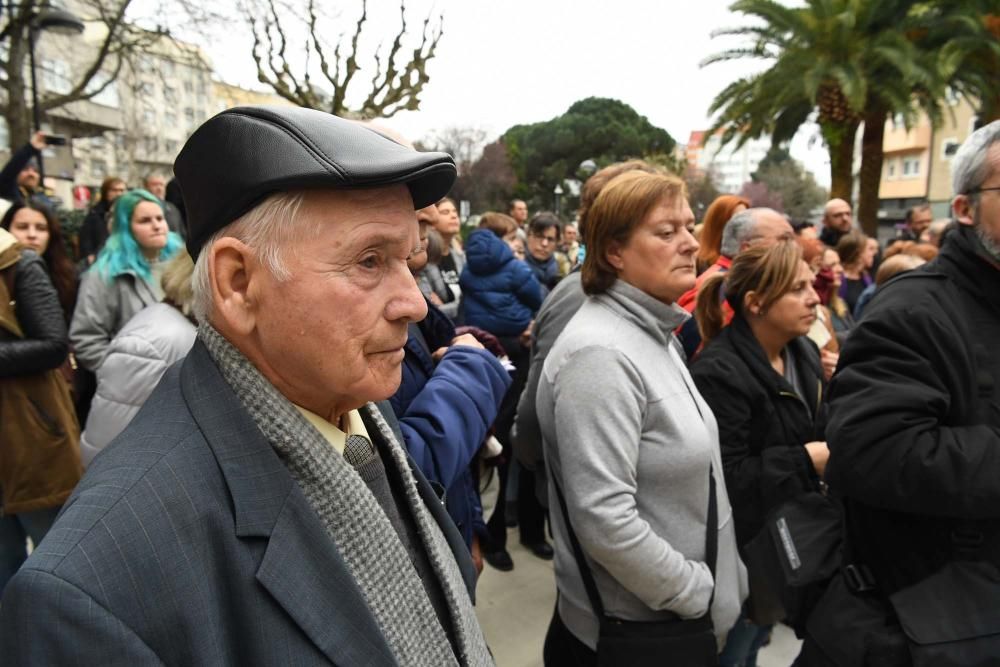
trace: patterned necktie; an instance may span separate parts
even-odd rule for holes
[[[375,458],[375,451],[371,442],[364,436],[351,434],[347,436],[343,455],[345,460],[357,469],[364,479],[363,469]]]

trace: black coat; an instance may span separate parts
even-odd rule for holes
[[[22,250],[21,260],[4,271],[14,271],[14,294],[10,296],[15,303],[15,314],[24,337],[15,336],[0,324],[0,377],[9,377],[33,374],[59,367],[66,360],[69,350],[69,340],[63,310],[42,258],[30,250]]]
[[[831,385],[828,429],[831,454],[826,476],[832,488],[846,498],[849,539],[854,559],[869,566],[879,587],[886,595],[925,578],[955,556],[954,530],[979,530],[1000,539],[1000,328],[1000,270],[986,261],[972,228],[962,226],[949,236],[938,259],[881,287],[842,350],[839,370]]]
[[[105,200],[101,200],[92,207],[82,223],[79,235],[79,250],[81,258],[99,254],[110,233],[108,227],[109,223],[108,216],[111,204]]]
[[[819,489],[819,480],[804,444],[823,439],[822,408],[824,385],[819,353],[814,343],[803,336],[788,344],[807,395],[802,397],[770,364],[745,319],[738,315],[704,349],[692,366],[691,373],[700,393],[712,409],[719,426],[720,444],[726,483],[733,508],[738,545],[741,550],[761,531],[768,512],[781,503],[802,493]]]

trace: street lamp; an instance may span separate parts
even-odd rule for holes
[[[30,17],[28,35],[30,75],[32,90],[32,107],[34,131],[39,132],[41,127],[35,56],[35,48],[36,32],[41,31],[48,31],[55,34],[68,35],[77,35],[83,32],[85,27],[81,20],[70,12],[58,9],[46,9],[39,12],[34,12]],[[40,151],[38,161],[40,184],[44,191],[44,174],[43,157]],[[13,15],[13,5],[7,5],[7,10]]]
[[[560,209],[561,197],[563,193],[563,190],[560,183],[557,183],[553,191],[554,195],[554,205],[555,213],[557,217],[560,215]]]

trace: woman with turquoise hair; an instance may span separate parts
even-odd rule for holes
[[[111,341],[117,333],[138,311],[163,299],[163,291],[160,280],[165,260],[170,259],[183,245],[182,239],[175,233],[169,231],[160,200],[145,190],[135,189],[117,198],[113,209],[111,233],[92,267],[84,274],[70,329],[70,335],[78,362],[86,369],[96,371],[103,362]]]

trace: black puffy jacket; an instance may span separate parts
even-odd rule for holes
[[[887,595],[921,580],[955,557],[963,533],[973,530],[995,541],[1000,539],[1000,268],[990,264],[970,227],[961,225],[948,238],[938,259],[881,287],[841,352],[839,369],[831,384],[828,433],[831,455],[826,474],[831,487],[846,499],[848,535],[854,559],[868,565],[880,590]]]
[[[741,551],[759,533],[770,510],[805,491],[819,490],[819,480],[804,444],[823,439],[823,402],[824,386],[819,353],[814,343],[803,336],[789,343],[798,374],[808,395],[802,396],[771,366],[745,319],[738,314],[704,349],[692,366],[691,373],[700,393],[711,408],[718,422],[721,451],[728,493],[733,507],[738,545]]]

